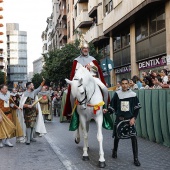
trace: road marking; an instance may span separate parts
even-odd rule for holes
[[[51,138],[47,135],[45,135],[45,137],[47,141],[50,145],[56,154],[59,158],[59,159],[65,167],[67,170],[78,170],[73,164],[62,152],[60,148],[56,146],[52,139],[53,138]]]

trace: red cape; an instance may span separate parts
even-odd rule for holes
[[[69,84],[67,96],[66,99],[66,101],[62,115],[67,117],[67,119],[71,118],[71,114],[72,110],[70,99],[71,87]],[[95,66],[97,66],[101,81],[102,81],[102,83],[106,85],[106,82],[105,82],[103,74],[101,69],[99,65],[96,60],[91,61],[93,62]],[[72,69],[70,77],[70,80],[72,80],[75,74],[76,67],[77,63],[77,60],[74,60],[73,62]]]

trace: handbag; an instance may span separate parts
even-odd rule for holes
[[[117,138],[122,139],[128,139],[132,137],[130,136],[136,136],[137,134],[136,129],[134,125],[132,126],[130,126],[130,121],[129,119],[127,120],[123,120],[118,123],[116,129],[117,134]]]

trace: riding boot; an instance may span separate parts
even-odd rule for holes
[[[31,128],[26,128],[26,134],[27,138],[26,145],[30,145],[31,133]]]
[[[117,158],[117,152],[119,140],[116,136],[114,139],[114,147],[112,153],[112,158]]]
[[[132,147],[134,159],[134,165],[136,166],[140,166],[141,165],[138,159],[138,147],[137,140],[136,136],[132,136],[134,137],[131,137]]]
[[[32,142],[36,142],[36,141],[33,137],[33,128],[31,128],[31,137],[30,141]]]

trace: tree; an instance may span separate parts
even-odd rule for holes
[[[43,72],[44,78],[48,77],[50,81],[56,82],[58,84],[61,82],[63,82],[65,78],[69,78],[70,76],[72,65],[74,58],[78,57],[80,54],[79,44],[79,40],[76,40],[75,42],[71,44],[67,44],[61,49],[57,49],[53,51],[51,51],[46,55],[44,55],[44,59],[45,63],[43,70]],[[93,44],[91,42],[89,45],[90,51],[90,55],[91,55],[97,59],[99,61],[101,57],[101,55],[99,54],[97,54],[96,49],[95,49]]]
[[[0,71],[0,84],[5,84],[4,80],[5,82],[5,76],[6,76],[4,72]]]
[[[35,88],[38,88],[43,80],[42,77],[42,75],[38,73],[37,73],[33,75],[32,81],[34,85]]]

